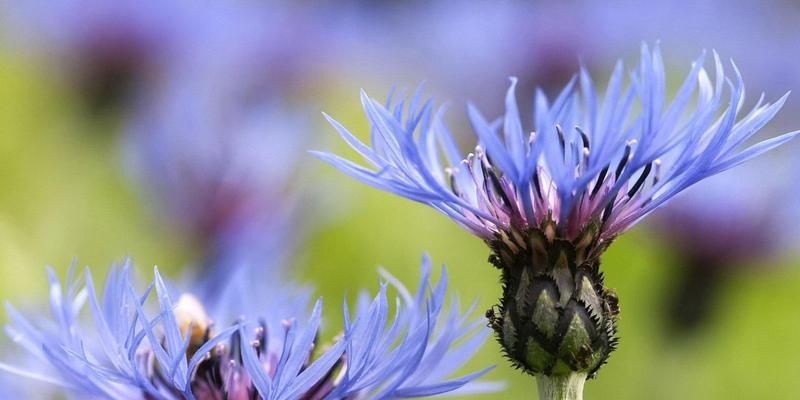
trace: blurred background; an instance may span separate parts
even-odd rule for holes
[[[297,2],[239,1],[198,4],[194,1],[6,0],[0,12],[0,295],[16,304],[42,304],[47,290],[43,266],[52,265],[62,276],[73,258],[99,276],[111,262],[130,255],[146,277],[154,264],[179,281],[195,275],[205,287],[242,263],[273,269],[275,278],[307,284],[326,300],[324,337],[333,337],[341,323],[340,301],[345,294],[376,287],[379,264],[409,284],[416,282],[421,252],[448,266],[452,289],[464,304],[477,297],[480,311],[493,305],[500,293],[496,272],[487,262],[488,248],[433,210],[360,185],[305,153],[310,148],[349,153],[320,113],[325,111],[365,140],[369,133],[359,103],[359,88],[378,98],[392,90],[411,92],[424,80],[424,93],[448,107],[448,118],[465,151],[475,142],[465,120],[464,106],[471,101],[488,115],[500,115],[508,76],[519,76],[521,104],[529,104],[535,86],[551,94],[568,81],[581,63],[602,83],[618,58],[635,64],[641,42],[660,43],[673,89],[703,49],[716,49],[724,60],[732,57],[745,78],[750,106],[763,90],[770,101],[800,86],[800,5],[788,0],[754,2],[718,0],[647,2],[381,1]],[[795,181],[800,172],[795,145],[697,186],[618,239],[603,260],[607,283],[621,298],[620,347],[596,379],[587,383],[586,397],[596,399],[797,399],[800,389],[794,382],[800,370],[800,315],[796,306],[800,283],[797,218],[800,205]],[[491,339],[470,366],[499,365],[487,378],[508,382],[507,392],[477,398],[533,398],[534,380],[510,368]],[[763,134],[770,137],[800,127],[800,100],[794,95]]]

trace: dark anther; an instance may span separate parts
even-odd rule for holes
[[[648,163],[645,167],[642,173],[637,180],[631,189],[629,190],[627,194],[629,198],[636,194],[640,188],[641,188],[648,176],[651,171],[652,167],[652,163]]]
[[[538,171],[533,173],[532,179],[536,193],[537,197],[541,200],[543,201],[543,197],[541,189],[541,184],[540,186]]]
[[[590,147],[590,144],[588,135],[579,127],[575,127],[576,130],[581,136],[583,143],[583,147],[587,149],[591,148]]]
[[[603,184],[609,168],[609,165],[606,165],[601,171],[597,179],[594,187],[590,195],[590,198],[593,198],[599,191]]]
[[[266,321],[262,319],[262,320],[259,321],[259,326],[261,329],[262,334],[260,336],[261,350],[260,348],[261,352],[266,352],[269,341],[268,330],[267,326]]]
[[[457,187],[455,178],[454,173],[450,173],[449,180],[450,186],[453,193],[457,196],[459,196],[459,192]]]
[[[615,177],[618,179],[627,164],[629,160],[632,149],[632,145],[628,144],[625,149],[625,151],[621,160],[615,172]]]
[[[231,336],[231,349],[230,354],[235,355],[237,361],[240,365],[243,364],[241,348],[241,338],[239,334],[235,334]]]
[[[555,129],[556,129],[559,141],[560,146],[562,151],[562,154],[565,154],[566,151],[565,146],[565,137],[563,132],[560,126],[556,125]]]
[[[614,200],[610,199],[603,212],[602,223],[605,223],[609,218],[613,209],[614,204]]]
[[[511,206],[512,202],[508,198],[505,193],[500,182],[493,169],[489,168],[484,168],[484,175],[489,177],[495,191],[503,202],[505,206]]]

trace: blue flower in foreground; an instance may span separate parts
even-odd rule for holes
[[[238,317],[231,325],[219,325],[210,318],[198,299],[187,293],[178,295],[160,276],[157,269],[153,280],[144,291],[137,291],[131,281],[128,263],[112,267],[99,298],[88,270],[83,276],[84,286],[70,273],[64,286],[49,269],[49,289],[52,318],[39,322],[24,316],[11,306],[6,306],[11,323],[5,328],[12,340],[36,357],[45,368],[30,371],[0,363],[1,369],[63,386],[71,394],[117,399],[298,399],[397,398],[432,395],[469,388],[468,383],[489,370],[447,380],[480,346],[488,333],[477,327],[480,323],[459,312],[455,303],[445,308],[446,276],[443,269],[440,281],[432,287],[429,283],[429,260],[423,260],[421,283],[413,296],[391,276],[386,277],[400,293],[392,318],[385,283],[371,301],[363,294],[352,320],[344,308],[346,322],[341,335],[329,345],[318,346],[318,329],[321,319],[321,301],[316,302],[310,316],[284,315],[284,309],[263,308],[258,315]],[[254,302],[277,293],[248,293]],[[84,321],[81,314],[87,307],[92,323]],[[299,296],[286,302],[302,302],[305,298]]]
[[[329,153],[316,153],[320,158],[367,184],[431,206],[487,242],[493,253],[489,261],[502,271],[503,293],[500,305],[487,314],[502,346],[516,366],[539,377],[583,376],[594,375],[616,346],[615,328],[618,311],[616,294],[604,287],[598,259],[612,240],[669,199],[702,179],[715,175],[790,140],[797,132],[790,133],[747,147],[743,145],[774,116],[785,102],[785,96],[772,105],[761,100],[742,116],[745,88],[736,66],[732,79],[727,78],[720,58],[714,53],[714,79],[703,69],[704,57],[696,60],[671,102],[667,100],[664,65],[658,48],[652,52],[643,44],[638,68],[630,73],[630,81],[626,86],[622,63],[617,64],[603,96],[597,93],[587,71],[581,71],[552,102],[540,91],[535,95],[534,122],[528,126],[521,121],[515,97],[515,79],[507,93],[505,115],[495,120],[485,118],[472,106],[468,113],[479,143],[473,152],[463,158],[442,120],[442,111],[434,111],[430,101],[421,102],[419,92],[408,102],[381,104],[362,93],[363,108],[370,123],[371,146],[361,142],[336,121],[329,119],[343,139],[371,165],[369,169]]]
[[[506,115],[490,122],[471,106],[468,113],[480,145],[464,159],[438,113],[433,111],[430,101],[420,105],[418,92],[410,102],[384,106],[362,93],[362,103],[371,126],[371,146],[364,145],[333,119],[328,118],[343,138],[375,168],[371,170],[329,153],[315,153],[343,171],[371,185],[432,206],[483,239],[491,241],[551,219],[562,236],[573,239],[591,222],[601,222],[599,236],[604,242],[618,235],[671,197],[700,180],[730,168],[790,140],[796,132],[773,138],[742,150],[741,146],[773,117],[785,101],[786,95],[773,104],[760,101],[748,114],[739,116],[744,100],[744,85],[737,70],[733,81],[726,78],[721,61],[715,54],[715,79],[713,83],[703,68],[703,57],[696,60],[672,102],[667,103],[664,70],[660,52],[643,49],[640,67],[631,73],[631,84],[623,86],[623,64],[617,63],[602,101],[586,71],[570,82],[552,103],[540,92],[536,94],[532,131],[524,131],[515,99],[514,78],[506,96]],[[722,98],[726,86],[731,88],[727,103]]]

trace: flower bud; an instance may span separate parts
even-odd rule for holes
[[[502,271],[503,295],[498,306],[488,311],[489,324],[495,331],[504,350],[515,366],[531,374],[553,376],[568,375],[574,372],[594,375],[616,346],[616,322],[619,310],[615,293],[603,286],[603,277],[599,270],[599,255],[606,246],[597,243],[595,224],[588,227],[574,239],[568,240],[557,237],[554,223],[550,221],[535,229],[530,229],[524,234],[514,235],[515,239],[500,239],[490,243],[495,254],[489,260]]]

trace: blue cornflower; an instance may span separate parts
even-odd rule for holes
[[[744,101],[743,79],[733,64],[733,79],[727,78],[720,58],[714,53],[714,78],[703,68],[704,56],[696,60],[671,102],[667,100],[665,74],[661,53],[642,45],[639,67],[630,72],[630,82],[625,86],[623,64],[618,62],[601,97],[584,69],[551,101],[539,90],[534,98],[534,122],[523,129],[515,97],[515,78],[507,92],[505,115],[495,120],[486,118],[470,105],[469,117],[479,143],[473,152],[463,158],[442,119],[442,111],[434,111],[430,101],[423,102],[418,92],[407,102],[381,104],[362,93],[362,104],[371,127],[369,147],[328,117],[343,139],[371,165],[369,169],[329,153],[316,153],[320,158],[367,184],[431,206],[486,242],[494,252],[490,260],[502,272],[503,296],[498,307],[487,314],[501,344],[515,365],[538,376],[594,375],[616,345],[615,328],[618,311],[616,294],[604,287],[598,259],[612,240],[659,206],[694,183],[728,169],[790,140],[796,131],[749,146],[743,146],[783,105],[786,95],[772,105],[760,99],[750,111],[740,116]]]
[[[322,304],[318,299],[309,317],[285,313],[303,306],[305,297],[292,291],[248,294],[249,312],[262,305],[257,315],[247,314],[218,323],[209,316],[198,298],[188,293],[179,294],[164,281],[156,268],[153,280],[144,291],[137,291],[132,282],[129,262],[113,266],[108,274],[102,293],[99,297],[88,269],[81,279],[73,280],[72,267],[65,283],[61,284],[52,270],[48,270],[51,319],[34,321],[7,305],[10,322],[6,330],[11,339],[34,356],[45,367],[32,372],[0,363],[2,369],[59,385],[71,394],[119,399],[295,399],[398,398],[440,394],[461,388],[490,369],[460,377],[448,379],[480,346],[487,332],[478,328],[479,322],[460,312],[456,302],[445,308],[446,275],[443,268],[440,281],[432,286],[429,282],[430,261],[424,258],[419,289],[412,295],[390,275],[385,277],[400,292],[392,318],[385,282],[371,301],[363,293],[352,319],[345,304],[345,323],[342,334],[329,345],[319,346],[318,338]],[[269,298],[283,295],[290,296],[281,302],[289,307],[274,306],[282,301],[259,302],[260,297]]]
[[[144,2],[133,0],[116,0],[112,2],[100,0],[11,0],[0,5],[5,17],[3,29],[10,42],[57,65],[55,73],[65,73],[64,78],[75,84],[92,106],[129,105],[130,101],[159,88],[164,82],[191,69],[202,68],[225,71],[228,77],[257,77],[266,84],[285,86],[317,63],[318,57],[327,53],[312,48],[313,38],[321,35],[322,30],[290,4],[265,6],[258,2],[211,3],[201,7],[189,0],[169,0]]]
[[[279,95],[244,93],[248,80],[222,79],[223,75],[187,74],[173,79],[136,108],[135,116],[127,123],[124,151],[137,182],[149,195],[158,212],[193,239],[206,253],[202,262],[208,268],[222,269],[227,274],[230,269],[243,264],[262,269],[275,257],[278,250],[288,254],[293,245],[288,239],[297,237],[301,222],[295,210],[302,197],[302,186],[292,182],[302,168],[300,161],[307,139],[307,130],[298,110],[291,108]]]
[[[272,270],[279,274],[304,232],[304,221],[314,219],[312,214],[295,212],[303,208],[306,191],[298,177],[303,171],[301,160],[309,135],[301,105],[292,104],[289,94],[292,90],[292,74],[303,74],[306,64],[314,64],[313,57],[300,57],[302,46],[288,45],[285,38],[303,27],[306,18],[285,16],[283,7],[267,10],[262,4],[220,4],[209,8],[192,6],[183,17],[192,19],[190,40],[182,44],[171,57],[160,85],[140,94],[130,108],[124,126],[123,150],[133,175],[160,216],[181,230],[184,237],[202,251],[195,263],[200,265],[202,279],[211,285],[209,293],[216,293],[220,282],[239,268]]]
[[[66,73],[64,77],[73,81],[92,106],[105,106],[125,98],[130,90],[149,85],[158,80],[169,59],[185,44],[192,21],[184,11],[189,10],[188,2],[180,1],[151,2],[145,3],[127,0],[108,2],[94,0],[18,1],[12,0],[1,5],[8,22],[4,27],[6,36],[15,44],[58,64],[57,73]]]
[[[230,277],[244,274],[256,280],[281,281],[292,254],[305,232],[305,221],[314,215],[298,212],[307,200],[307,188],[296,179],[303,169],[301,159],[308,140],[307,130],[299,111],[271,92],[249,93],[251,80],[227,79],[224,73],[209,74],[202,68],[174,78],[152,97],[138,105],[135,116],[126,125],[124,149],[132,173],[159,215],[179,229],[202,252],[194,263],[195,289],[202,288],[206,307],[217,308],[217,301],[228,302],[219,289]]]
[[[640,67],[631,73],[631,84],[623,88],[623,65],[618,63],[610,79],[605,96],[601,101],[588,74],[583,69],[551,103],[542,92],[536,92],[533,131],[525,135],[516,103],[514,78],[506,96],[506,115],[490,122],[471,106],[469,116],[480,145],[463,159],[441,118],[441,112],[434,113],[430,101],[420,105],[419,93],[409,102],[383,106],[362,92],[362,103],[371,125],[372,147],[363,144],[338,123],[329,118],[341,136],[373,166],[371,170],[329,153],[315,154],[354,177],[376,187],[430,205],[486,241],[551,220],[557,225],[560,235],[572,239],[591,221],[603,222],[598,237],[607,242],[679,192],[701,180],[739,164],[791,139],[796,132],[774,138],[741,150],[741,146],[777,113],[787,96],[772,104],[761,101],[746,115],[738,117],[744,101],[744,85],[736,69],[733,83],[726,78],[721,60],[715,55],[715,82],[711,81],[703,67],[703,56],[696,61],[672,102],[667,104],[663,61],[657,48],[652,54],[643,46]],[[730,86],[730,101],[723,103],[724,86]],[[497,137],[501,127],[504,140]]]

